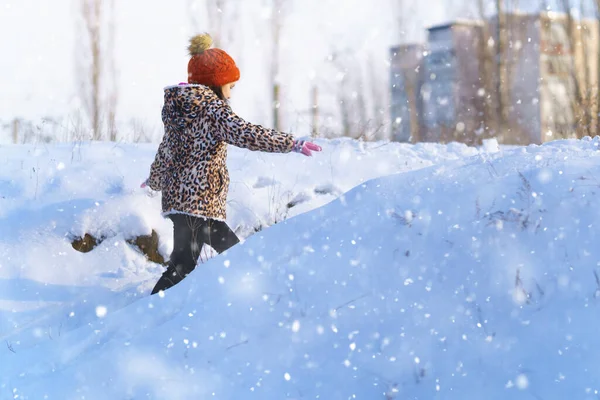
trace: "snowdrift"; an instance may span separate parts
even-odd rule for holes
[[[252,235],[241,244],[199,266],[192,275],[162,296],[147,297],[139,288],[159,275],[160,267],[149,263],[123,241],[130,233],[169,232],[170,227],[149,211],[157,212],[157,198],[125,191],[141,181],[143,170],[123,169],[122,185],[115,185],[114,165],[102,171],[99,164],[61,179],[49,173],[38,185],[24,184],[24,176],[8,181],[0,213],[2,334],[7,346],[0,362],[0,395],[20,399],[46,398],[293,399],[529,399],[598,398],[600,371],[596,366],[600,351],[596,345],[600,294],[597,197],[600,186],[598,138],[505,150],[491,154],[460,148],[460,157],[447,146],[432,146],[438,153],[420,164],[436,165],[407,172],[399,154],[420,149],[409,146],[384,153],[396,158],[395,171],[375,167],[386,163],[382,149],[349,149],[350,173],[332,162],[344,182],[360,177],[348,191],[340,179],[323,178],[324,166],[272,155],[263,167],[277,177],[271,180],[245,175],[246,182],[291,182],[289,170],[300,175],[301,189],[316,208],[293,215]],[[114,228],[115,236],[87,254],[74,252],[63,235],[73,229],[87,230]],[[121,166],[149,161],[141,148],[126,148]],[[313,189],[327,185],[341,188],[339,198],[324,201]],[[114,153],[114,148],[93,149],[95,160]],[[7,166],[18,172],[17,156]],[[236,201],[248,200],[237,192]]]

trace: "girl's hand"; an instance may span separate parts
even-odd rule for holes
[[[312,151],[318,152],[322,150],[322,148],[314,143],[303,140],[295,140],[294,142],[294,146],[292,150],[292,151],[300,153],[305,155],[306,156],[312,156]]]

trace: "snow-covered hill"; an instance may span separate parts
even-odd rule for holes
[[[162,297],[145,295],[163,267],[147,262],[125,239],[157,230],[165,256],[170,251],[170,224],[159,217],[159,196],[151,197],[136,188],[145,175],[155,147],[96,144],[59,147],[0,147],[0,334],[6,345],[0,365],[0,398],[243,399],[529,399],[598,398],[599,380],[596,317],[600,292],[598,236],[600,221],[595,205],[600,184],[597,138],[488,152],[459,145],[366,145],[348,141],[322,142],[325,152],[310,159],[295,155],[268,155],[232,149],[230,163],[232,180],[229,222],[246,240],[223,255],[210,260]],[[69,238],[88,232],[108,237],[89,254],[74,251]]]

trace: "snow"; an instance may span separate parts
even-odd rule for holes
[[[81,143],[66,145],[0,147],[0,337],[5,344],[0,365],[0,398],[37,399],[167,398],[172,399],[244,398],[271,399],[528,399],[597,398],[599,389],[597,321],[600,294],[597,197],[600,186],[598,137],[519,147],[499,147],[492,141],[478,149],[462,145],[363,143],[347,140],[318,141],[325,151],[312,157],[258,153],[231,148],[228,162],[232,179],[227,221],[245,240],[228,251],[201,264],[188,278],[161,296],[147,296],[163,268],[146,260],[126,239],[157,230],[165,257],[172,247],[171,224],[160,217],[160,194],[140,189],[157,145]],[[73,250],[69,240],[88,232],[105,239],[88,254]]]
[[[500,151],[499,144],[496,138],[490,138],[488,139],[484,139],[482,142],[482,146],[484,150],[490,153],[494,153]]]

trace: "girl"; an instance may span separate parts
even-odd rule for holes
[[[297,152],[311,157],[311,151],[321,151],[320,147],[310,142],[296,140],[290,135],[247,122],[233,113],[228,103],[233,88],[241,75],[233,59],[223,49],[211,48],[213,39],[207,34],[192,37],[188,48],[191,58],[188,64],[188,82],[165,88],[162,115],[165,132],[150,170],[150,177],[140,186],[162,192],[162,214],[171,219],[174,227],[174,246],[167,268],[152,290],[152,294],[165,290],[179,282],[195,268],[202,247],[206,243],[220,254],[240,241],[226,223],[226,204],[229,182],[229,177],[226,162],[228,144],[256,151],[283,153]]]

